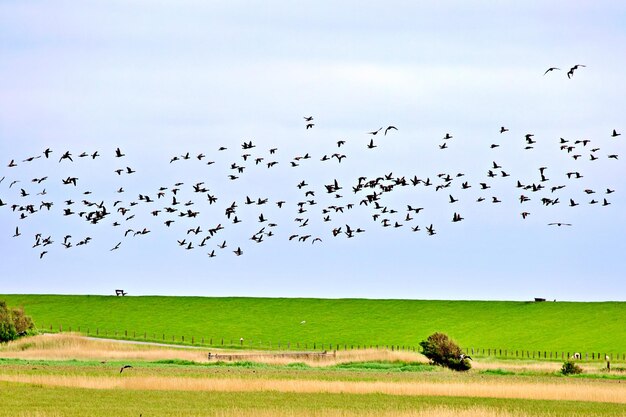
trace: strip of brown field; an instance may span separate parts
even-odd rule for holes
[[[587,401],[593,402],[626,403],[626,384],[575,380],[553,382],[531,381],[527,382],[496,380],[465,382],[439,382],[421,381],[417,382],[357,381],[283,380],[247,379],[233,378],[211,379],[147,376],[93,377],[83,376],[30,375],[0,375],[1,381],[28,383],[41,385],[96,389],[165,390],[239,392],[265,391],[309,393],[339,393],[362,394],[380,393],[392,395],[443,396],[528,399]]]
[[[378,360],[419,361],[427,362],[426,358],[416,353],[369,349],[367,350],[341,351],[334,355],[330,354],[308,358],[299,358],[280,357],[280,352],[254,351],[247,351],[242,355],[242,351],[235,352],[208,348],[204,350],[150,345],[148,344],[121,343],[117,341],[92,339],[73,334],[51,334],[36,336],[12,342],[0,348],[0,357],[7,358],[51,360],[67,360],[71,359],[88,360],[145,360],[152,361],[166,359],[178,359],[199,362],[208,362],[207,355],[209,351],[222,355],[233,353],[241,356],[246,360],[277,365],[299,362],[312,366],[325,366],[345,362]],[[227,360],[218,356],[215,360]],[[270,354],[277,353],[276,357]]]

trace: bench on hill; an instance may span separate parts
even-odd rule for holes
[[[125,291],[121,289],[117,289],[115,290],[116,296],[124,296],[128,293],[127,292],[123,292]]]

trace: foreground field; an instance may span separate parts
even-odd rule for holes
[[[414,347],[434,331],[447,333],[464,347],[505,350],[510,355],[517,351],[553,352],[558,355],[576,352],[600,354],[611,353],[623,357],[626,353],[626,332],[622,331],[626,318],[626,304],[617,302],[592,303],[546,302],[420,301],[412,300],[314,299],[171,297],[24,295],[0,295],[10,306],[23,306],[38,326],[58,332],[59,328],[110,336],[171,341],[190,343],[239,346],[241,337],[245,348],[301,348],[325,345],[348,347],[386,345]]]
[[[257,416],[436,416],[626,416],[626,375],[619,372],[609,374],[596,364],[586,364],[583,376],[574,378],[558,376],[559,363],[543,361],[476,361],[473,371],[460,374],[430,366],[418,354],[384,351],[343,352],[322,361],[286,363],[259,356],[256,361],[225,362],[208,360],[205,350],[142,346],[88,339],[74,335],[44,335],[0,346],[0,416],[47,417],[68,416]],[[121,366],[132,364],[120,373]]]

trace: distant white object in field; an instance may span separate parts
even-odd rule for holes
[[[306,322],[306,320],[304,320],[299,323],[301,324],[305,324]]]

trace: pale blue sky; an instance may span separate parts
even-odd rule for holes
[[[0,198],[8,205],[0,207],[1,293],[110,293],[122,287],[132,294],[471,299],[528,299],[609,300],[626,298],[624,246],[626,189],[624,160],[626,156],[625,89],[626,5],[620,2],[339,2],[65,1],[0,1],[0,163]],[[171,187],[181,181],[181,200],[201,213],[196,219],[150,215],[153,206],[143,203],[133,207],[128,222],[117,211],[97,225],[89,225],[76,216],[63,217],[64,199],[104,201],[110,212],[144,194],[155,199],[159,186]],[[392,172],[394,177],[430,177],[435,185],[445,183],[436,175],[464,173],[443,190],[418,186],[399,187],[381,197],[380,204],[399,211],[373,220],[374,209],[357,204],[370,191],[350,192],[360,176],[374,178]],[[52,211],[36,213],[21,221],[10,205],[39,204],[54,200]],[[279,225],[260,245],[248,239],[264,225],[256,221],[260,212]],[[567,185],[559,191],[521,192],[514,184],[539,184],[541,167],[546,165],[546,186]],[[280,162],[272,168],[243,161],[241,143],[253,140],[251,155]],[[322,208],[355,202],[354,208],[323,222]],[[331,236],[332,228],[347,225],[367,230],[353,238]],[[559,139],[592,141],[569,154],[559,149]],[[225,228],[203,248],[196,248],[207,229],[222,223]],[[376,149],[367,149],[371,131],[390,124],[399,129],[375,138]],[[212,206],[190,186],[201,181],[219,201]],[[304,189],[314,191],[317,204],[297,214],[297,202],[305,200]],[[223,212],[235,200],[242,223],[233,225]],[[32,249],[36,233],[53,236],[54,244]],[[227,180],[232,162],[247,166],[238,181]],[[65,249],[61,244],[68,233],[73,244],[91,235],[90,245]],[[320,236],[322,243],[288,241],[291,234]],[[338,199],[324,191],[334,178],[344,187]],[[486,177],[495,160],[511,177]],[[405,223],[407,203],[425,209]],[[320,161],[321,156],[338,152],[348,155],[344,161]],[[244,205],[245,197],[270,199],[266,206]],[[405,225],[399,229],[381,227],[380,220],[386,217]],[[52,158],[21,162],[51,147]],[[144,236],[124,237],[125,229],[152,231]],[[183,250],[175,240],[193,239],[194,250]],[[119,176],[112,171],[128,165],[138,172]],[[60,183],[70,175],[80,178],[76,188]],[[290,162],[308,152],[313,157],[292,168]],[[64,151],[72,152],[75,162],[57,162]],[[575,64],[585,64],[569,80],[565,72]],[[527,133],[535,134],[534,149],[525,150]],[[544,207],[540,198],[559,198],[560,204]],[[169,163],[171,158],[189,152],[193,159]],[[77,158],[80,153],[97,151],[99,159]],[[314,128],[306,130],[303,116],[314,116]],[[198,225],[204,231],[196,238],[185,233]],[[295,217],[310,218],[309,225],[300,229]],[[428,237],[424,229],[432,222],[438,234]],[[567,179],[566,172],[583,173],[582,179]],[[465,220],[452,224],[452,213],[459,212]],[[113,153],[118,146],[127,155],[119,160]],[[551,222],[568,222],[572,227],[547,226]],[[245,251],[240,258],[231,253],[238,245]],[[168,217],[177,220],[169,229],[162,224]],[[229,245],[224,251],[215,247],[225,239]],[[202,162],[192,157],[201,152],[208,156]],[[304,179],[309,185],[301,190],[295,186]],[[542,75],[552,65],[563,69]],[[519,204],[522,192],[532,200]],[[38,185],[31,178],[50,177]],[[625,135],[611,138],[613,128]],[[480,181],[492,187],[480,192]],[[570,197],[581,205],[568,207]],[[273,203],[286,200],[283,210]],[[21,187],[32,195],[20,197]],[[450,205],[449,194],[460,200]],[[22,236],[12,237],[18,225]],[[511,129],[500,135],[500,125]],[[460,189],[465,180],[473,187]],[[490,203],[494,195],[503,203]]]

